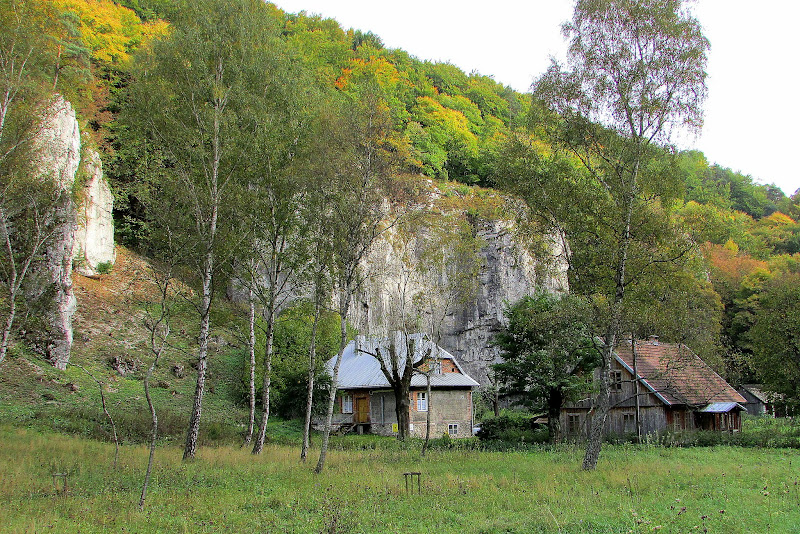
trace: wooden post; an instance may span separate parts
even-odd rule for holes
[[[410,491],[413,495],[413,485],[414,479],[416,476],[417,486],[418,486],[417,491],[418,494],[421,494],[421,485],[420,478],[421,472],[407,472],[403,473],[405,481],[406,491],[407,495],[409,492],[409,477],[411,481]]]
[[[635,420],[637,436],[637,443],[642,443],[642,430],[640,409],[639,386],[639,378],[638,374],[635,339],[633,332],[631,332],[631,348],[634,379],[635,391]]]
[[[68,480],[67,482],[68,473],[52,473],[54,488],[56,494],[61,493],[66,494],[68,487]],[[57,481],[58,478],[61,478],[63,482],[62,490],[59,493]]]

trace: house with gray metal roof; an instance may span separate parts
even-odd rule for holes
[[[698,356],[685,345],[660,342],[655,335],[646,340],[636,340],[633,345],[628,341],[617,345],[611,372],[611,407],[606,422],[606,433],[620,435],[636,433],[636,413],[638,409],[642,435],[667,430],[689,430],[698,429],[722,431],[737,431],[741,429],[741,417],[746,399],[740,394]],[[561,423],[565,433],[575,435],[585,432],[591,412],[591,402],[587,399],[580,402],[567,405],[561,411]]]
[[[457,438],[471,436],[473,419],[472,392],[479,384],[466,373],[454,357],[423,334],[409,334],[408,343],[386,338],[370,338],[359,336],[348,344],[343,353],[338,375],[337,412],[334,416],[334,425],[340,429],[394,436],[398,431],[398,423],[395,409],[396,399],[387,377],[382,368],[389,370],[394,366],[388,359],[392,348],[395,367],[403,367],[408,357],[408,347],[413,347],[412,363],[416,370],[411,378],[409,418],[411,436],[425,437],[428,415],[430,415],[432,437],[440,437],[444,434]],[[332,374],[336,356],[326,363],[328,370]],[[431,388],[430,397],[427,391],[427,375],[430,376]],[[396,332],[393,336],[406,335]]]

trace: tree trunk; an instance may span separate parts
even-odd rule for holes
[[[301,451],[301,459],[304,463],[307,458],[307,454],[310,443],[310,432],[313,403],[313,396],[315,373],[317,327],[319,319],[321,304],[320,299],[316,297],[314,316],[312,327],[309,354],[309,366],[306,405],[303,440]]]
[[[631,175],[631,188],[625,201],[625,217],[621,239],[618,251],[618,259],[615,274],[615,293],[611,311],[610,321],[605,341],[606,345],[602,355],[600,390],[592,418],[587,447],[582,466],[583,470],[595,470],[602,445],[605,422],[610,408],[610,375],[616,341],[619,337],[621,329],[623,306],[626,284],[626,271],[629,245],[631,238],[631,221],[636,192],[636,181],[638,174],[638,161]]]
[[[610,366],[613,355],[613,346],[609,344],[604,350],[603,361],[600,370],[600,391],[593,407],[589,430],[587,447],[582,465],[583,470],[591,470],[595,469],[598,461],[602,445],[605,423],[610,407]],[[613,344],[613,336],[611,340]]]
[[[264,376],[262,384],[262,414],[258,432],[252,452],[254,454],[261,454],[264,444],[269,415],[269,409],[271,381],[271,364],[274,335],[275,313],[274,303],[270,303],[267,320],[267,327],[265,348],[264,355]]]
[[[10,338],[10,335],[15,317],[15,311],[16,307],[15,304],[16,295],[14,291],[9,291],[9,312],[3,329],[2,338],[0,341],[0,363],[1,365],[6,356]]]
[[[563,403],[563,394],[557,387],[550,390],[548,401],[548,425],[549,439],[550,443],[559,443],[561,440],[561,433],[560,414]]]
[[[631,336],[631,345],[634,380],[635,410],[635,419],[637,439],[637,443],[641,443],[642,441],[641,403],[639,395],[639,379],[637,363],[637,358],[635,341],[635,337],[632,331]]]
[[[409,434],[410,416],[409,418],[410,407],[409,390],[400,386],[396,387],[393,387],[396,401],[395,406],[395,410],[398,423],[398,439],[401,441],[405,440]]]
[[[255,417],[256,394],[255,387],[255,372],[256,368],[255,353],[256,340],[255,323],[255,304],[253,290],[250,288],[248,297],[249,307],[249,335],[248,339],[249,359],[249,415],[248,430],[242,447],[250,444],[253,436]]]
[[[323,471],[327,452],[332,424],[332,420],[338,382],[338,373],[342,358],[347,342],[347,330],[346,325],[347,311],[349,307],[350,293],[349,287],[344,290],[345,294],[340,297],[340,348],[334,366],[329,389],[329,395],[327,411],[319,460],[315,469],[315,473],[319,474]]]
[[[202,411],[202,401],[204,392],[207,367],[208,341],[210,329],[210,311],[212,295],[213,254],[209,252],[206,258],[206,266],[204,274],[203,287],[202,313],[200,326],[198,356],[198,364],[196,388],[183,456],[183,460],[194,459],[196,453],[200,422]]]
[[[149,382],[158,360],[158,355],[148,370],[144,382],[144,387],[146,399],[151,416],[151,438],[150,442],[148,463],[140,497],[139,505],[140,509],[143,509],[145,502],[153,464],[157,438],[158,424],[158,418],[150,393]]]
[[[210,187],[209,195],[211,204],[211,211],[207,233],[204,237],[206,247],[202,283],[202,300],[198,355],[198,370],[196,387],[183,456],[183,460],[194,459],[196,453],[202,409],[202,401],[204,393],[207,367],[208,345],[208,339],[210,331],[210,311],[213,294],[214,249],[221,196],[218,186],[219,168],[221,158],[220,117],[225,105],[219,101],[215,101],[212,139],[213,159],[211,168]],[[220,60],[217,71],[217,76],[222,77],[222,65]]]

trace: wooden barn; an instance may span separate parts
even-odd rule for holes
[[[416,373],[411,380],[410,397],[410,432],[412,436],[425,437],[427,413],[430,409],[431,437],[441,437],[444,433],[455,438],[472,436],[472,392],[479,384],[464,372],[461,366],[451,354],[436,345],[424,334],[412,334],[415,362],[427,354],[433,354],[431,380],[431,393],[428,399],[426,375]],[[348,344],[343,354],[338,377],[337,408],[333,422],[335,427],[384,435],[394,435],[398,432],[395,408],[395,397],[375,355],[375,345],[388,346],[389,338],[377,339],[360,336]],[[327,362],[328,369],[332,370],[336,357]],[[405,347],[405,343],[397,343],[397,347]],[[406,354],[400,354],[402,360],[406,359]]]
[[[745,407],[748,413],[755,416],[768,415],[774,417],[785,416],[785,403],[782,395],[765,391],[761,384],[743,384],[736,389],[747,400]]]
[[[652,336],[647,341],[639,340],[632,347],[630,341],[617,346],[611,372],[611,407],[606,424],[606,433],[620,435],[636,433],[637,397],[642,435],[668,430],[686,430],[699,429],[731,432],[741,430],[741,416],[746,400],[733,388],[685,345],[659,342],[658,337]],[[566,435],[585,435],[591,415],[589,399],[563,407],[561,414],[561,426]]]

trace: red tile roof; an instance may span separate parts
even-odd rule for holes
[[[703,405],[713,402],[726,402],[747,403],[742,396],[685,345],[666,343],[653,340],[644,341],[636,340],[637,374],[669,404]],[[630,341],[617,346],[616,352],[619,361],[630,369],[634,368]]]

